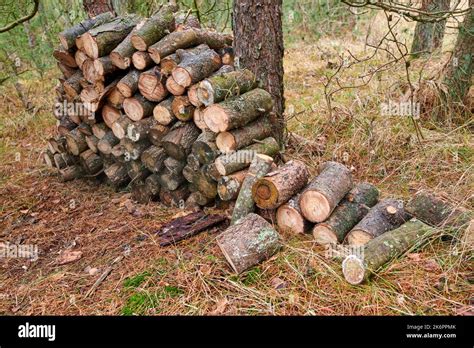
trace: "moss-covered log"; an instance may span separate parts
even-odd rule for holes
[[[240,149],[253,143],[257,140],[260,140],[269,137],[272,133],[272,125],[268,117],[262,117],[242,127],[225,132],[218,133],[216,140],[216,144],[219,150],[223,152],[227,152]]]

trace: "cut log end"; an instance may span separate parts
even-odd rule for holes
[[[172,75],[176,83],[183,87],[187,87],[191,85],[192,83],[192,78],[189,72],[185,69],[181,67],[177,67],[177,68],[173,70]]]
[[[237,149],[235,138],[230,132],[222,132],[217,135],[216,140],[216,144],[219,149],[224,152],[229,152]]]
[[[347,236],[347,240],[349,245],[356,246],[360,246],[364,245],[368,242],[373,238],[370,234],[364,231],[360,230],[355,230],[354,228]]]
[[[198,92],[197,90],[199,100],[206,106],[208,106],[214,104],[214,90],[211,83],[207,80],[203,80],[199,85]]]
[[[277,210],[276,217],[277,224],[280,229],[287,231],[295,232],[296,233],[301,234],[305,233],[305,229],[306,225],[304,219],[300,213],[296,209],[292,207],[287,205],[283,205]]]
[[[363,282],[366,276],[366,268],[362,260],[358,257],[354,255],[350,255],[345,258],[342,264],[342,268],[343,274],[345,278],[349,283],[353,285],[357,285]]]
[[[118,67],[120,69],[124,70],[129,68],[131,63],[131,59],[128,57],[123,57],[117,52],[111,52],[110,54],[110,58],[114,65]]]
[[[309,191],[304,193],[301,197],[300,204],[303,214],[308,220],[315,223],[324,221],[330,214],[332,210],[329,201],[322,193],[314,191]]]
[[[137,35],[133,35],[131,38],[131,40],[133,47],[139,51],[146,51],[148,47],[148,46],[144,39]]]
[[[218,104],[214,104],[205,109],[203,114],[204,120],[209,129],[214,132],[217,133],[226,131],[228,128],[228,117],[224,109]]]
[[[313,236],[316,242],[321,245],[336,244],[338,243],[338,239],[336,234],[327,226],[323,224],[322,224],[315,226],[313,230]]]
[[[81,40],[83,47],[83,49],[87,55],[91,58],[95,59],[99,58],[99,49],[94,37],[89,33],[85,32],[82,36],[81,34]]]

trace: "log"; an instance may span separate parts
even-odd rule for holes
[[[222,252],[234,271],[239,274],[265,260],[272,256],[281,246],[278,233],[275,230],[267,221],[258,215],[251,213],[241,219],[238,223],[231,226],[217,237],[217,243]]]
[[[175,53],[161,59],[160,64],[161,71],[164,75],[169,76],[179,63],[179,59],[176,53]]]
[[[226,216],[221,214],[207,214],[202,211],[192,213],[175,219],[161,226],[159,230],[156,232],[160,239],[160,246],[165,246],[178,243],[180,241],[196,235],[227,220]]]
[[[75,61],[77,66],[81,69],[83,68],[83,64],[89,57],[81,50],[77,50],[75,53]]]
[[[59,33],[59,39],[62,46],[66,49],[73,49],[76,45],[76,38],[83,34],[95,26],[99,26],[109,21],[114,17],[113,13],[109,12],[104,12],[92,18],[87,19]]]
[[[64,79],[68,79],[78,72],[78,69],[75,69],[67,66],[58,62],[57,65],[57,66],[63,75]],[[70,97],[68,96],[66,95],[66,97]]]
[[[165,189],[166,190],[172,191],[177,190],[179,186],[185,182],[185,180],[183,176],[172,172],[166,168],[161,171],[158,177],[161,187]]]
[[[141,72],[135,69],[132,69],[118,82],[117,87],[118,89],[125,98],[128,98],[133,96],[138,90],[138,81],[140,73]]]
[[[81,133],[85,136],[90,135],[92,135],[92,131],[90,125],[89,125],[85,123],[80,123],[77,128],[80,133]]]
[[[53,57],[60,63],[72,68],[77,68],[78,66],[76,62],[74,52],[71,50],[66,50],[62,45],[53,51]]]
[[[132,160],[127,162],[127,166],[128,176],[131,178],[132,182],[143,182],[144,184],[144,180],[151,174],[150,172],[140,160]]]
[[[322,222],[328,218],[337,205],[352,188],[353,184],[351,173],[349,169],[340,163],[328,161],[324,163],[321,167],[319,175],[310,182],[301,195],[299,204],[303,214],[306,219],[312,222]]]
[[[151,195],[148,192],[145,184],[143,180],[133,181],[132,179],[131,188],[131,199],[136,202],[141,204],[145,204],[149,203],[152,199]]]
[[[177,175],[181,175],[181,173],[186,163],[185,161],[175,159],[171,157],[169,157],[164,161],[164,165],[165,167],[168,171]]]
[[[203,131],[198,137],[192,146],[192,152],[196,157],[200,164],[209,164],[213,162],[219,153],[215,142],[216,138],[216,133],[209,131]]]
[[[293,197],[286,203],[280,206],[276,211],[276,221],[279,228],[284,231],[290,231],[298,234],[302,234],[310,232],[314,224],[305,219],[302,213],[299,204],[300,192]]]
[[[219,150],[223,152],[228,152],[240,149],[253,143],[257,140],[260,140],[270,136],[272,133],[272,125],[268,117],[262,117],[252,122],[241,128],[230,130],[232,131],[223,132],[219,133],[216,139],[216,144]]]
[[[359,183],[349,192],[336,208],[329,218],[325,221],[315,226],[312,232],[316,242],[321,245],[342,243],[348,233],[368,212],[377,202],[379,193],[376,187],[368,183]]]
[[[202,104],[197,97],[197,92],[198,84],[194,84],[188,88],[187,94],[190,104],[197,108],[202,106]]]
[[[182,173],[183,177],[189,182],[192,183],[194,179],[194,176],[195,170],[190,167],[191,166],[185,165],[187,166],[183,167]]]
[[[117,163],[112,164],[112,165],[105,167],[104,172],[107,177],[112,185],[113,186],[117,188],[127,185],[130,181],[130,177],[128,176],[128,172],[127,168],[125,164]]]
[[[187,157],[187,165],[195,171],[199,170],[201,167],[199,160],[198,160],[196,155],[192,153],[190,153]]]
[[[219,53],[220,53],[222,61],[222,63],[226,65],[233,66],[234,64],[234,60],[235,56],[234,55],[234,51],[232,46],[227,46],[222,49],[221,49]]]
[[[45,150],[43,154],[43,160],[47,167],[53,168],[54,166],[54,157],[53,152],[52,154],[49,150]]]
[[[193,117],[193,121],[197,127],[203,131],[210,131],[207,125],[204,120],[203,116],[204,108],[195,108],[194,111]]]
[[[132,62],[134,67],[139,70],[144,70],[153,66],[154,64],[153,60],[152,60],[147,52],[143,52],[137,51],[132,56]]]
[[[124,145],[119,142],[119,143],[113,146],[109,154],[113,156],[113,162],[118,162],[122,163],[126,162],[124,157],[125,151]]]
[[[213,49],[220,49],[232,43],[232,39],[229,35],[225,35],[200,29],[192,28],[186,30],[173,32],[166,36],[162,39],[148,48],[150,55],[156,64],[160,63],[161,58],[172,54],[178,50],[202,44],[206,44]]]
[[[62,136],[54,138],[50,138],[48,141],[48,148],[53,154],[58,153],[65,153],[66,151],[66,141],[65,137]]]
[[[64,117],[60,120],[58,120],[57,125],[57,129],[58,133],[62,136],[66,136],[69,132],[76,128],[77,125],[68,118],[70,117]]]
[[[68,152],[72,154],[72,155],[79,156],[81,152],[85,151],[88,147],[85,138],[84,134],[83,134],[76,128],[72,130],[67,134],[65,136]]]
[[[236,200],[240,191],[242,184],[247,174],[248,170],[243,170],[226,176],[222,176],[218,181],[217,189],[220,199],[224,201]]]
[[[142,26],[135,31],[131,38],[132,46],[139,51],[146,51],[149,46],[157,42],[175,29],[175,19],[173,13],[173,11],[177,9],[173,6],[163,6],[149,18],[145,22]]]
[[[54,163],[56,168],[59,169],[63,169],[70,166],[74,165],[77,161],[75,156],[65,153],[58,153],[54,155]]]
[[[105,76],[113,73],[117,68],[117,67],[113,65],[109,55],[92,60],[86,60],[83,64],[83,69],[82,69],[85,79],[89,82],[93,84],[101,81],[105,81]]]
[[[189,55],[184,55],[180,63],[172,72],[172,76],[176,83],[184,87],[188,87],[195,83],[200,81],[209,76],[214,72],[219,69],[222,64],[220,56],[212,49],[208,49],[196,55],[193,54]]]
[[[161,73],[159,67],[154,67],[149,70],[140,74],[138,85],[138,88],[141,94],[147,99],[154,102],[159,102],[166,98],[168,94],[168,90],[165,86],[166,81],[166,77]]]
[[[153,116],[158,123],[162,125],[167,126],[172,124],[177,120],[173,113],[171,106],[173,101],[174,96],[164,100],[157,105],[155,107],[153,111]]]
[[[176,16],[175,21],[175,31],[180,31],[185,30],[191,28],[201,28],[201,25],[199,19],[195,16],[189,13],[189,11],[188,11],[180,13]]]
[[[159,197],[159,194],[161,186],[160,186],[157,174],[150,174],[145,180],[146,190],[154,200]]]
[[[191,120],[193,117],[195,107],[190,103],[188,96],[177,96],[173,98],[173,100],[171,106],[172,111],[175,117],[179,120],[185,122]]]
[[[269,172],[273,163],[272,157],[261,154],[256,154],[250,166],[247,174],[244,180],[236,201],[232,216],[231,223],[232,225],[237,223],[246,216],[254,211],[255,206],[252,197],[252,189],[258,180],[259,180]]]
[[[92,152],[97,153],[98,151],[97,144],[98,146],[99,137],[98,139],[95,135],[91,135],[85,137],[86,142],[89,148]]]
[[[165,190],[167,189],[162,188],[159,193],[160,201],[167,206],[171,207],[175,207],[184,208],[185,202],[188,197],[190,193],[187,185],[183,185],[177,189],[173,191]]]
[[[192,146],[194,142],[200,134],[199,129],[191,122],[183,123],[178,121],[171,129],[162,139],[162,145],[168,155],[179,160],[184,160],[191,151]]]
[[[215,159],[215,166],[218,173],[222,176],[230,174],[248,167],[257,153],[267,155],[273,157],[277,155],[279,151],[279,144],[274,138],[270,137],[237,151],[221,155]]]
[[[406,211],[418,219],[431,226],[438,227],[460,228],[468,226],[474,216],[472,212],[462,207],[454,205],[426,190],[421,190],[408,202],[405,208]]]
[[[126,98],[123,103],[123,107],[126,114],[132,121],[138,121],[148,116],[152,115],[155,105],[156,104],[146,99],[146,98],[137,92],[133,97]]]
[[[120,69],[124,70],[129,68],[132,62],[132,56],[136,50],[133,46],[131,40],[132,36],[138,29],[142,27],[146,20],[142,20],[142,21],[138,23],[132,31],[128,34],[126,38],[111,51],[110,57],[114,65]]]
[[[123,116],[119,109],[107,104],[103,106],[101,113],[102,113],[102,117],[106,126],[109,128],[112,128],[112,125]]]
[[[136,160],[140,158],[143,152],[151,146],[151,145],[150,141],[146,138],[143,139],[137,142],[134,142],[126,138],[122,138],[121,143],[126,151],[124,153],[125,161]]]
[[[166,88],[169,92],[175,96],[183,95],[185,93],[186,89],[186,88],[176,83],[176,82],[172,76],[169,76],[166,81],[166,85],[165,83]]]
[[[249,69],[242,69],[211,77],[200,82],[197,91],[197,96],[199,100],[203,105],[208,106],[222,101],[228,98],[237,96],[245,93],[257,87],[257,81],[255,76]]]
[[[217,195],[217,183],[206,176],[204,172],[199,170],[200,171],[195,171],[193,175],[193,180],[192,182],[195,186],[199,192],[200,192],[206,197],[210,199],[214,199]]]
[[[148,137],[152,144],[153,144],[157,146],[161,146],[163,137],[169,132],[170,128],[166,126],[164,126],[160,124],[156,124],[149,130]]]
[[[78,70],[70,77],[64,82],[63,87],[66,94],[68,96],[72,99],[76,97],[80,94],[82,90],[81,81],[84,77],[81,71],[79,70]]]
[[[147,138],[150,131],[157,123],[153,117],[149,117],[136,122],[129,123],[127,129],[127,138],[135,142]]]
[[[93,175],[98,173],[99,172],[103,169],[103,161],[101,157],[92,151],[93,150],[88,149],[80,154],[80,161],[82,165],[86,170],[89,174]]]
[[[373,206],[362,220],[347,234],[346,238],[349,245],[360,246],[365,244],[372,239],[381,235],[386,232],[397,228],[409,219],[409,214],[404,209],[404,204],[402,200],[386,199]]]
[[[413,219],[407,222],[395,229],[381,235],[369,241],[363,249],[362,255],[353,254],[346,257],[342,263],[342,267],[344,278],[351,284],[356,285],[360,284],[366,280],[374,273],[390,261],[399,256],[416,245],[420,245],[425,240],[436,233],[436,229],[429,226],[418,220]]]
[[[98,84],[92,85],[82,90],[80,96],[84,107],[91,112],[96,112],[103,104],[105,99],[113,88],[115,88],[119,80],[120,79],[116,79],[104,87],[103,84]]]
[[[106,155],[110,154],[114,146],[119,143],[120,140],[116,137],[112,131],[108,131],[99,141],[97,145],[98,150],[103,154]]]
[[[61,181],[64,182],[82,178],[85,175],[84,170],[80,165],[72,165],[58,171],[60,172]]]
[[[116,108],[121,109],[123,105],[123,102],[125,98],[120,91],[116,85],[114,88],[112,88],[107,97],[107,103]]]
[[[127,133],[127,129],[128,127],[132,122],[127,116],[123,115],[113,123],[111,128],[114,135],[119,139],[124,139]]]
[[[84,51],[90,58],[95,59],[107,55],[126,38],[126,37],[141,20],[139,16],[131,14],[125,16],[117,17],[103,24],[94,27],[82,35],[81,34],[81,39]]]
[[[216,166],[214,162],[210,164],[202,166],[205,167],[206,172],[208,176],[217,182],[222,176],[218,171]]]
[[[199,191],[195,191],[190,194],[185,203],[185,207],[188,209],[193,209],[197,207],[201,207],[207,205],[213,201],[212,199],[205,196],[200,192]]]
[[[211,105],[204,110],[204,119],[208,127],[215,132],[224,132],[232,129],[241,127],[270,111],[273,107],[273,98],[267,91],[258,88],[236,97],[230,98],[220,103]]]
[[[106,134],[109,129],[109,127],[104,123],[97,123],[93,125],[92,128],[93,135],[100,139]]]
[[[141,156],[141,160],[148,170],[154,173],[159,173],[164,167],[164,160],[168,157],[166,153],[163,148],[153,145],[148,148],[148,149],[144,150]]]

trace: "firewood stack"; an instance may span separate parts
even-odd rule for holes
[[[140,202],[159,200],[166,205],[202,206],[214,203],[218,196],[218,182],[222,182],[222,188],[231,190],[221,195],[223,200],[235,200],[239,184],[234,184],[234,179],[243,177],[256,152],[273,156],[278,153],[279,147],[275,139],[271,137],[267,115],[274,105],[269,93],[259,88],[254,75],[248,70],[233,70],[232,36],[203,29],[194,17],[174,13],[173,6],[164,6],[149,18],[144,19],[132,14],[119,17],[106,13],[85,21],[60,33],[60,47],[53,53],[63,74],[56,89],[59,105],[55,115],[58,120],[57,135],[49,140],[44,156],[47,165],[58,168],[62,180],[66,181],[84,177],[103,177],[107,183],[117,188],[131,187],[133,198]]]

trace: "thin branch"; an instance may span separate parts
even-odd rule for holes
[[[34,7],[31,13],[7,25],[2,28],[0,28],[0,33],[6,32],[12,29],[18,25],[29,20],[29,19],[33,18],[38,11],[39,5],[39,0],[34,0]]]

